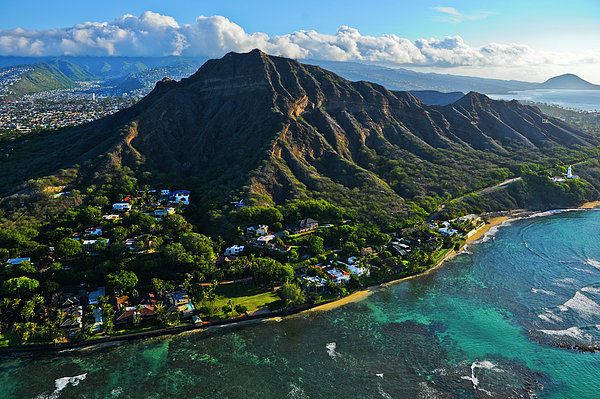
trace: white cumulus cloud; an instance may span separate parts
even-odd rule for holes
[[[37,56],[46,55],[99,55],[155,56],[178,55],[218,57],[229,51],[246,52],[258,47],[267,53],[299,59],[316,59],[338,61],[376,62],[391,65],[407,65],[427,67],[517,67],[555,65],[597,65],[600,61],[600,53],[570,54],[537,51],[526,45],[493,43],[479,47],[469,45],[459,36],[424,39],[413,41],[391,34],[376,36],[363,35],[355,28],[342,26],[333,34],[325,34],[312,30],[303,30],[283,35],[273,36],[258,32],[248,33],[242,27],[222,16],[198,17],[193,24],[180,24],[172,17],[147,11],[138,16],[125,15],[110,22],[87,22],[70,27],[47,30],[25,30],[20,28],[9,30],[0,30],[0,54]],[[467,16],[450,7],[437,7],[437,10],[449,16],[474,19],[479,16]]]

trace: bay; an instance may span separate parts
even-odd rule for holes
[[[582,111],[600,111],[600,90],[582,90],[536,89],[532,90],[517,91],[506,94],[488,94],[489,97],[496,100],[511,100],[515,99],[521,101],[526,101],[544,103],[551,105],[557,105],[564,108],[570,108]]]
[[[566,345],[600,345],[600,212],[592,210],[547,213],[512,221],[489,232],[483,240],[432,273],[387,287],[359,302],[324,312],[313,312],[279,320],[221,328],[171,337],[140,341],[116,347],[33,358],[5,358],[0,360],[0,398],[496,398],[519,397],[561,398],[598,398],[597,383],[600,379],[600,355],[561,348]]]

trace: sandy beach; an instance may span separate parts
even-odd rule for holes
[[[593,201],[591,202],[587,202],[583,204],[578,208],[580,209],[593,209],[599,207],[600,207],[600,201]]]

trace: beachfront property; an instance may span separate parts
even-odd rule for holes
[[[327,280],[321,277],[315,276],[306,276],[304,275],[300,277],[300,280],[303,288],[307,291],[322,292],[327,286]]]
[[[92,326],[92,332],[95,334],[100,332],[105,322],[105,318],[104,313],[101,308],[96,308],[92,311],[93,319],[94,317],[94,322]]]
[[[188,293],[186,289],[180,289],[176,291],[165,293],[165,304],[167,308],[167,312],[180,312],[183,317],[186,318],[193,316],[194,308]]]
[[[98,305],[99,297],[106,297],[105,288],[105,287],[101,286],[103,287],[98,287],[96,290],[92,291],[88,294],[88,304],[90,305],[94,305],[94,306]]]

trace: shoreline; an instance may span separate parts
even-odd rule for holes
[[[108,336],[88,341],[65,344],[36,344],[0,347],[0,356],[39,353],[59,353],[98,349],[103,347],[120,345],[131,340],[156,338],[165,336],[199,332],[213,329],[250,323],[280,321],[284,318],[294,317],[315,311],[325,311],[337,308],[347,304],[361,301],[373,293],[384,289],[391,285],[407,281],[411,279],[429,274],[439,268],[448,260],[464,251],[468,245],[480,239],[492,228],[503,224],[508,221],[530,214],[543,211],[532,211],[518,210],[514,212],[501,212],[509,215],[497,216],[488,219],[486,223],[478,228],[472,235],[467,238],[458,251],[451,250],[430,268],[419,273],[382,283],[366,287],[343,298],[336,299],[317,305],[304,304],[292,309],[288,309],[277,311],[264,315],[250,316],[212,321],[196,325],[190,324],[117,336]],[[600,200],[584,203],[576,209],[585,210],[600,208]]]
[[[376,285],[357,291],[346,297],[323,304],[301,312],[299,314],[316,311],[327,311],[344,305],[350,303],[358,302],[369,296],[373,293],[394,284],[400,283],[418,277],[429,274],[443,265],[446,261],[459,254],[465,249],[467,245],[481,238],[493,227],[500,225],[516,216],[521,215],[520,213],[508,216],[501,216],[490,218],[487,223],[481,226],[469,237],[465,241],[458,251],[453,250],[449,252],[433,266],[422,272],[412,275],[393,280]],[[597,204],[600,205],[600,200]]]

